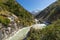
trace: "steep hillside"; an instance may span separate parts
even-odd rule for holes
[[[52,24],[42,29],[35,30],[37,29],[31,28],[31,29],[28,34],[27,36],[28,37],[24,39],[29,40],[60,40],[60,20],[55,21],[53,24]]]
[[[42,21],[46,21],[47,20],[52,22],[58,19],[60,19],[60,2],[58,1],[55,2],[40,12],[36,17],[38,19]]]
[[[9,36],[7,35],[9,35],[13,32],[19,29],[20,28],[32,25],[33,23],[34,25],[34,18],[31,14],[31,13],[26,10],[19,4],[18,3],[16,0],[0,0],[0,29],[2,32],[2,38],[7,37]]]
[[[30,14],[30,12],[29,12],[23,8],[22,6],[16,2],[16,0],[6,0],[4,1],[4,0],[0,0],[0,10],[7,10],[8,12],[11,12],[11,15],[13,13],[14,15],[18,16],[20,19],[19,19],[23,24],[27,24],[30,25],[33,19],[32,15]],[[29,22],[29,23],[26,23]],[[30,23],[30,24],[29,24]]]

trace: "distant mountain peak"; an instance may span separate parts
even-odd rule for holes
[[[34,16],[38,15],[40,11],[41,10],[35,10],[31,12]]]

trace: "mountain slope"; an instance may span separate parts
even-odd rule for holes
[[[26,10],[22,6],[16,2],[16,0],[6,0],[4,1],[4,0],[0,0],[0,10],[3,10],[3,12],[6,10],[6,11],[11,12],[11,14],[13,13],[15,15],[20,18],[19,19],[24,25],[26,22],[31,22],[33,20],[33,17],[32,17],[31,13]],[[29,20],[29,19],[31,19]],[[23,21],[25,21],[23,22]],[[25,23],[24,23],[25,22]],[[29,25],[29,24],[28,24]]]
[[[48,20],[48,21],[52,22],[58,20],[56,19],[60,19],[60,2],[58,1],[55,2],[40,12],[36,17],[36,18],[41,20],[44,21]]]
[[[19,4],[18,3],[16,0],[0,0],[0,29],[2,32],[2,36],[3,38],[7,38],[10,34],[19,29],[23,27],[29,26],[33,24],[34,24],[34,18],[31,14],[31,13],[26,10]]]
[[[52,24],[48,26],[44,27],[46,28],[35,30],[37,29],[31,28],[26,38],[24,39],[27,40],[60,40],[60,20],[55,21],[53,24]]]

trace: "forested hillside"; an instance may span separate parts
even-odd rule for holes
[[[16,0],[0,0],[0,12],[3,11],[3,13],[2,14],[5,15],[6,13],[4,13],[5,11],[10,12],[10,14],[13,14],[16,15],[18,17],[22,25],[25,25],[26,26],[26,25],[31,25],[33,21],[33,16],[31,15],[32,14],[23,8],[20,4],[18,4]],[[1,14],[1,13],[0,13]]]
[[[43,10],[36,16],[36,18],[42,21],[42,20],[45,21],[47,20],[51,22],[56,21],[58,19],[60,19],[60,2],[57,0],[57,1],[53,3]]]
[[[2,34],[2,39],[5,38],[9,37],[11,33],[12,33],[17,30],[21,29],[21,28],[29,26],[33,24],[34,24],[34,18],[31,14],[30,12],[29,12],[25,9],[15,0],[0,0],[0,29],[2,33],[1,36]]]

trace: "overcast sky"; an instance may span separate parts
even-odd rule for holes
[[[31,12],[35,10],[42,10],[48,6],[52,3],[56,1],[57,0],[17,0],[18,3],[22,5],[25,9]]]

